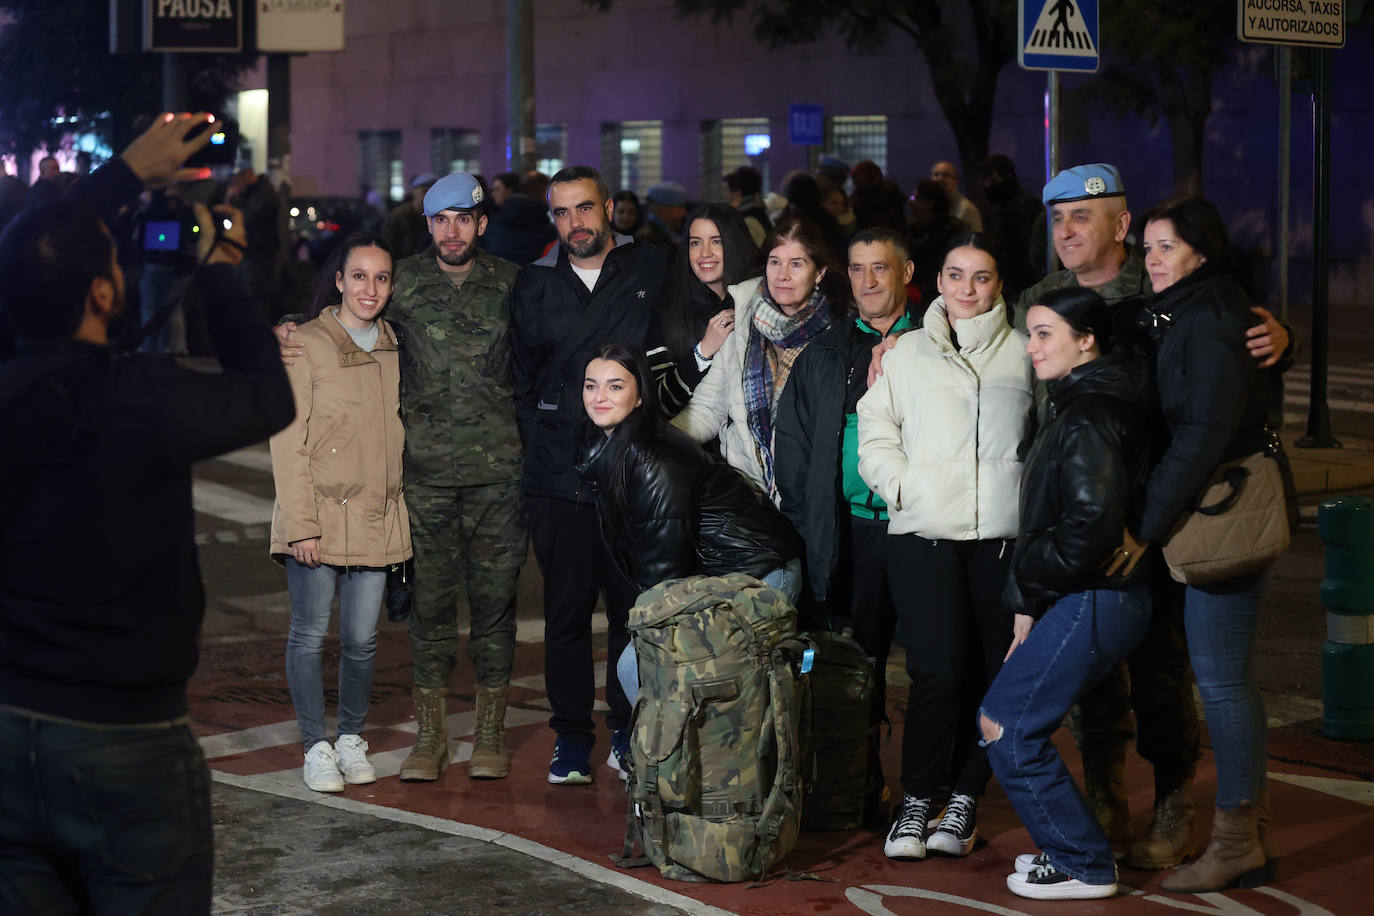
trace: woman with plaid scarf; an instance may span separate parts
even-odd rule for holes
[[[839,270],[832,270],[822,232],[810,222],[795,220],[777,226],[764,241],[764,275],[730,287],[729,293],[736,306],[733,319],[739,330],[731,334],[713,358],[711,368],[673,423],[701,444],[719,437],[722,458],[756,483],[777,503],[779,499],[773,472],[773,431],[777,403],[795,360],[808,343],[829,326],[833,315],[843,315],[848,292]]]

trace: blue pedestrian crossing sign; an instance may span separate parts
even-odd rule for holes
[[[1096,72],[1099,63],[1098,24],[1098,0],[1019,0],[1018,63],[1025,70],[1056,70]]]

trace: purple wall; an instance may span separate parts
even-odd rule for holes
[[[745,19],[728,26],[672,18],[670,0],[618,0],[609,16],[592,11],[580,0],[538,0],[535,42],[537,121],[566,123],[569,162],[600,163],[600,123],[642,119],[663,120],[663,177],[710,196],[717,188],[698,189],[699,121],[727,117],[769,117],[773,128],[772,173],[776,182],[789,168],[805,166],[807,149],[787,143],[786,114],[789,103],[823,104],[827,114],[888,116],[888,172],[906,188],[926,174],[932,160],[954,157],[954,140],[928,87],[928,70],[908,39],[895,35],[882,47],[854,54],[837,39],[771,52],[752,39]],[[293,178],[298,189],[341,194],[357,193],[357,130],[400,129],[407,174],[429,169],[429,128],[464,127],[484,132],[483,167],[488,175],[505,169],[505,0],[389,0],[385,3],[356,0],[348,8],[346,52],[293,57]],[[1235,52],[1232,68],[1216,80],[1205,160],[1205,190],[1221,206],[1238,244],[1272,253],[1276,206],[1278,109],[1272,49],[1248,44]],[[1374,42],[1364,29],[1350,31],[1347,48],[1334,53],[1333,186],[1333,300],[1374,304],[1374,177],[1359,166],[1374,129],[1368,91]],[[1065,111],[1060,162],[1111,161],[1121,167],[1137,212],[1173,192],[1172,158],[1167,126],[1099,111]],[[1043,176],[1043,74],[1020,71],[1013,62],[1001,74],[990,147],[1013,157],[1027,186],[1035,187]],[[1301,301],[1310,279],[1311,171],[1310,104],[1306,96],[1293,97],[1293,297]]]

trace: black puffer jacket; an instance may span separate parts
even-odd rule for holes
[[[741,571],[759,578],[801,556],[800,538],[767,496],[739,472],[709,456],[688,435],[670,426],[660,434],[626,442],[623,435],[599,436],[584,453],[579,469],[585,481],[595,485],[602,524],[612,553],[625,574],[642,591],[664,580],[696,574],[715,575]],[[625,464],[626,517],[620,518],[607,504],[608,485],[623,447]]]
[[[580,436],[587,421],[580,391],[588,362],[605,344],[620,343],[650,350],[661,347],[661,333],[655,308],[666,276],[667,256],[660,248],[633,244],[629,237],[616,236],[616,247],[609,252],[592,292],[574,272],[566,251],[557,250],[521,270],[511,297],[512,367],[517,417],[524,442],[522,488],[525,495],[583,501],[576,469]]]
[[[1138,534],[1151,542],[1164,541],[1176,520],[1190,508],[1203,484],[1220,463],[1258,451],[1269,441],[1266,432],[1266,373],[1246,349],[1246,329],[1255,323],[1250,301],[1238,284],[1220,269],[1206,264],[1159,294],[1140,316],[1156,343],[1156,380],[1160,405],[1168,428],[1169,444],[1149,478],[1145,509]]]
[[[1101,358],[1074,369],[1063,379],[1050,383],[1051,413],[1026,458],[1020,494],[1019,530],[1004,598],[1013,612],[1040,618],[1063,595],[1098,588],[1126,589],[1146,580],[1148,555],[1128,577],[1104,578],[1099,566],[1121,545],[1124,526],[1138,514],[1152,457],[1151,414],[1147,387],[1127,369],[1128,362],[1111,358]]]

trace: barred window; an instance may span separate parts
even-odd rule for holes
[[[535,124],[535,169],[551,177],[566,166],[566,126],[562,124]]]
[[[735,118],[700,122],[700,177],[699,198],[705,201],[720,201],[724,199],[723,176],[741,166],[748,165],[760,171],[765,194],[771,187],[769,157],[771,142],[771,131],[769,118]]]
[[[430,142],[430,170],[437,178],[455,172],[481,173],[482,138],[479,131],[461,128],[432,128]]]
[[[880,116],[834,116],[826,118],[826,139],[825,150],[852,165],[864,160],[874,161],[886,175],[887,171],[887,117]],[[812,162],[813,168],[821,150],[812,148]]]
[[[401,132],[397,130],[358,131],[359,186],[371,188],[393,202],[404,200],[407,192],[403,161],[401,157]]]
[[[601,126],[601,171],[614,191],[629,189],[642,196],[650,186],[662,180],[662,121],[605,122]]]

